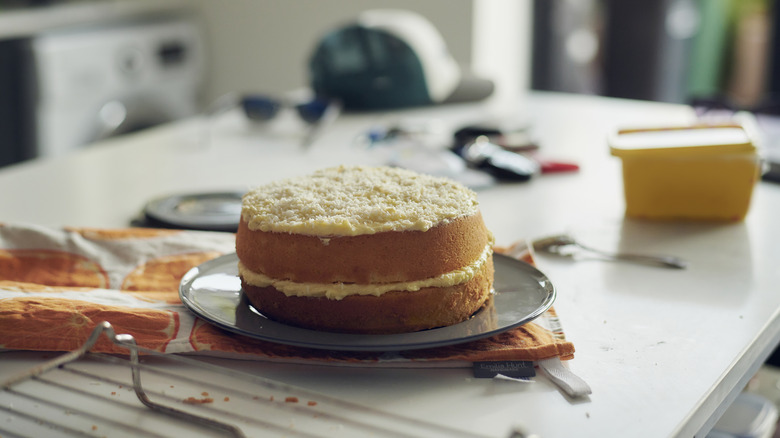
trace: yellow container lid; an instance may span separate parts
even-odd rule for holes
[[[734,124],[726,125],[698,125],[675,127],[640,129],[623,129],[614,134],[609,140],[609,144],[612,155],[620,157],[675,157],[732,154],[755,153],[756,148],[749,134],[742,126]]]

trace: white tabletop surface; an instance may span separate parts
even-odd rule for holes
[[[578,261],[538,255],[538,264],[559,290],[555,306],[567,337],[576,346],[575,358],[566,365],[592,387],[592,396],[570,400],[540,374],[532,384],[471,378],[469,370],[381,370],[234,362],[227,365],[382,409],[496,437],[505,437],[519,424],[540,437],[671,436],[703,436],[780,340],[780,225],[780,184],[758,183],[746,221],[735,223],[655,223],[624,219],[620,160],[610,155],[604,137],[617,126],[689,122],[691,109],[677,105],[534,92],[518,104],[516,115],[527,123],[541,144],[541,155],[580,163],[580,172],[542,175],[526,183],[505,184],[477,192],[484,217],[500,244],[567,232],[597,248],[634,252],[672,254],[688,260],[690,267],[682,271],[599,261]],[[0,169],[0,221],[73,226],[122,227],[138,216],[146,201],[166,194],[246,188],[286,176],[303,174],[326,165],[381,162],[381,151],[363,149],[353,140],[368,128],[405,119],[454,126],[483,118],[491,108],[482,104],[411,110],[393,114],[343,115],[308,151],[300,151],[296,139],[280,128],[270,134],[248,126],[238,113],[229,113],[205,129],[202,119],[187,121],[108,141],[61,159],[32,162]],[[0,353],[0,379],[39,361],[36,353]],[[208,132],[211,140],[204,145],[204,133]]]

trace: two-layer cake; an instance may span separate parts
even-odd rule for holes
[[[244,196],[236,246],[243,292],[252,305],[269,318],[293,325],[320,330],[354,333],[400,333],[451,325],[467,319],[483,305],[491,292],[494,273],[492,255],[493,236],[484,224],[474,192],[452,180],[424,175],[397,168],[356,166],[329,168],[307,176],[279,181],[252,190]]]

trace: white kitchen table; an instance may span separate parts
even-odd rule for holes
[[[747,219],[736,223],[671,223],[628,220],[623,217],[621,162],[609,154],[605,136],[618,126],[680,123],[692,120],[691,108],[679,105],[535,92],[519,100],[514,115],[528,126],[541,145],[542,157],[578,162],[579,172],[541,175],[526,183],[507,183],[477,191],[483,215],[500,245],[566,232],[595,247],[607,250],[677,255],[690,263],[685,271],[595,260],[577,260],[537,254],[538,267],[550,278],[559,293],[555,306],[567,338],[576,348],[575,357],[565,365],[592,387],[592,395],[573,400],[540,374],[530,384],[498,379],[474,379],[469,369],[378,369],[220,360],[220,364],[382,410],[493,437],[506,437],[518,426],[541,437],[703,437],[780,341],[780,184],[758,183]],[[0,221],[58,226],[125,227],[138,217],[147,200],[170,194],[238,190],[331,165],[360,163],[379,164],[385,155],[381,147],[367,149],[354,140],[370,128],[402,121],[452,127],[483,119],[491,110],[489,103],[426,108],[390,113],[344,114],[306,151],[297,146],[299,139],[285,129],[265,130],[249,126],[238,112],[230,112],[213,121],[193,119],[106,141],[60,159],[35,161],[0,169]],[[41,362],[42,353],[0,352],[0,380]],[[0,422],[9,421],[8,414],[0,409]]]

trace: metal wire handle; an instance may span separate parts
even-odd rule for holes
[[[18,383],[27,379],[36,377],[58,367],[83,357],[97,342],[101,335],[105,334],[111,341],[128,349],[130,353],[130,364],[132,375],[133,389],[140,402],[151,409],[187,421],[218,430],[228,432],[238,438],[245,438],[245,434],[236,426],[192,414],[153,402],[148,397],[143,389],[141,381],[141,368],[139,358],[139,349],[133,336],[128,334],[116,334],[112,325],[108,322],[101,322],[94,329],[85,343],[75,350],[69,352],[2,383],[2,389],[6,390]]]

